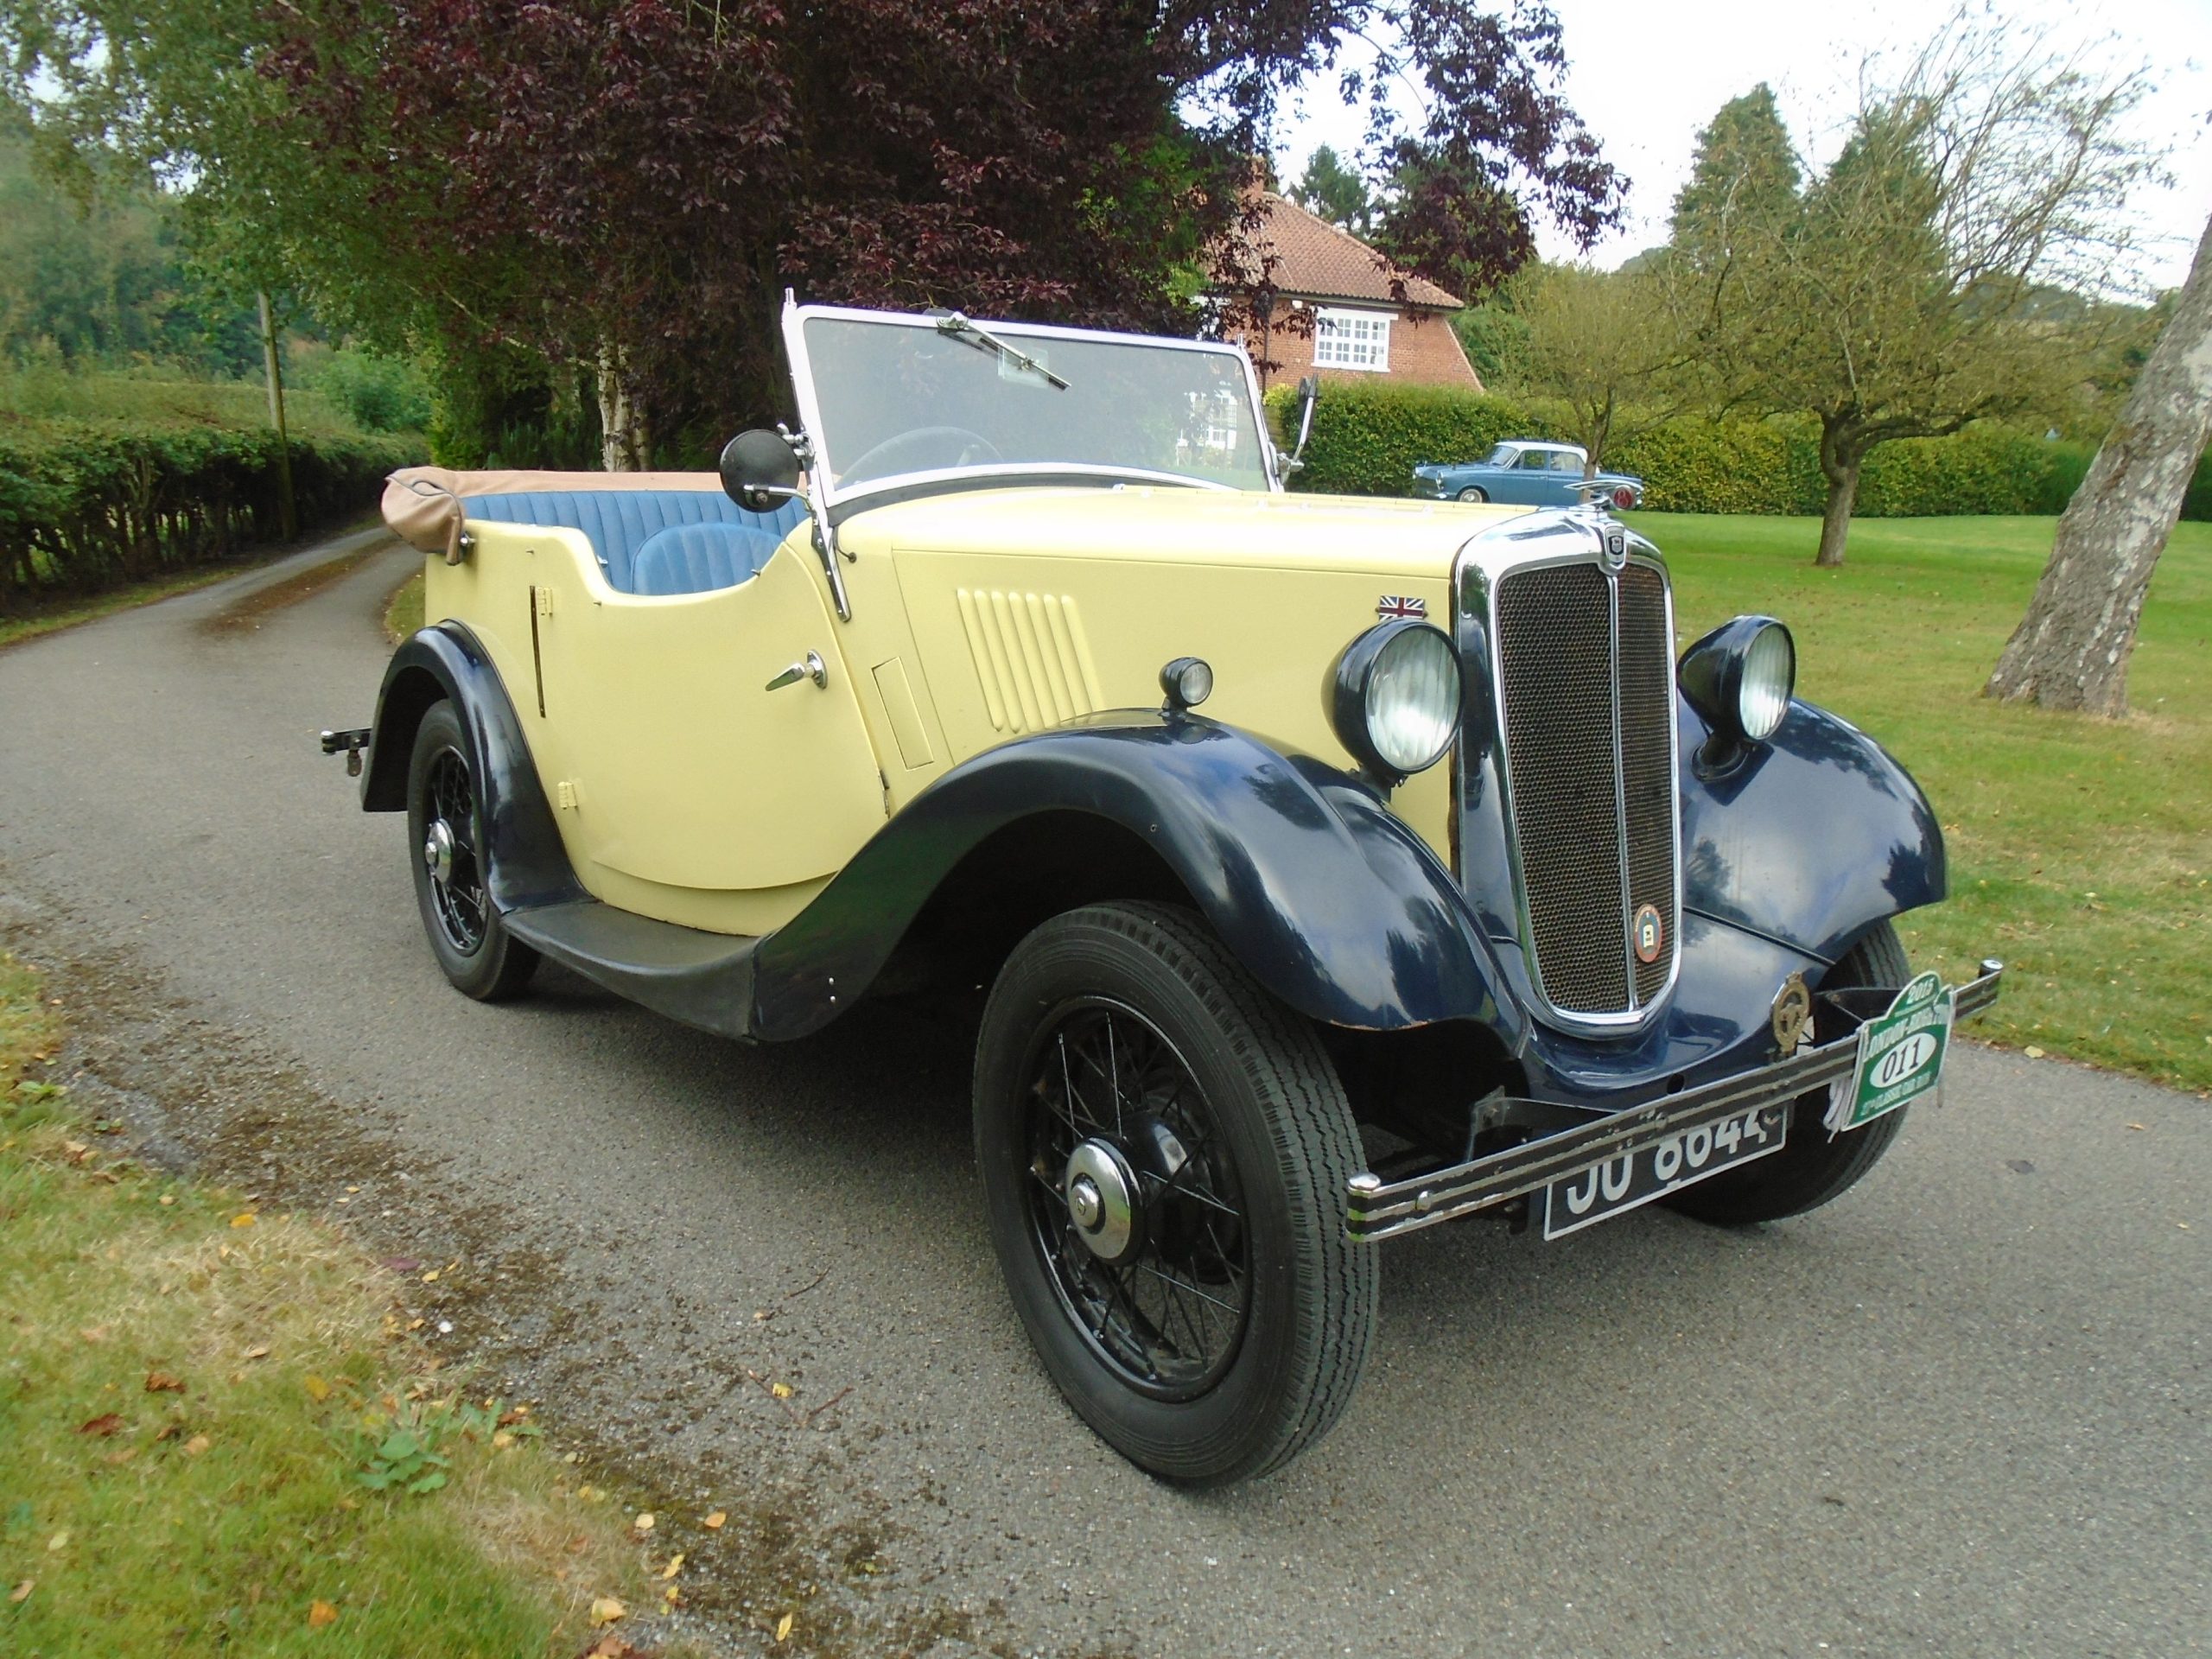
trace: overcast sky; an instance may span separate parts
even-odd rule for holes
[[[1567,95],[1631,183],[1628,226],[1592,251],[1606,267],[1663,239],[1672,199],[1688,174],[1696,134],[1723,103],[1764,80],[1774,86],[1794,139],[1817,157],[1830,156],[1853,99],[1859,57],[1870,48],[1904,56],[1942,20],[1948,0],[1849,0],[1822,5],[1799,0],[1701,0],[1694,5],[1657,0],[1554,0],[1571,66]],[[2060,0],[1999,0],[1991,10],[2005,19],[2049,27],[2057,45],[2099,42],[2128,63],[2154,62],[2158,89],[2137,118],[2139,130],[2160,146],[2171,146],[2176,186],[2135,203],[2145,245],[2141,279],[2158,288],[2180,284],[2212,203],[2212,0],[2132,0],[2125,6],[2092,6]],[[1361,137],[1362,115],[1314,92],[1291,131],[1281,177],[1294,181],[1313,147],[1327,142],[1349,156]],[[1573,251],[1557,232],[1538,226],[1547,257],[1569,257]]]

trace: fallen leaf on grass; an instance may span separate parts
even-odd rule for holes
[[[704,1516],[702,1524],[709,1529],[718,1529],[724,1525],[728,1518],[726,1512],[717,1510]]]
[[[63,1148],[69,1162],[73,1165],[80,1165],[84,1163],[90,1153],[90,1147],[85,1143],[72,1140],[64,1140]]]
[[[787,1612],[779,1620],[775,1631],[775,1639],[779,1644],[789,1637],[794,1623],[794,1615]]]
[[[660,1574],[661,1578],[664,1580],[674,1579],[682,1567],[686,1556],[680,1552],[672,1556]]]
[[[590,1606],[588,1617],[591,1625],[597,1627],[612,1624],[626,1617],[628,1610],[621,1601],[611,1597],[601,1597],[594,1599]]]
[[[119,1414],[111,1412],[95,1417],[79,1425],[77,1432],[81,1434],[111,1437],[122,1428],[124,1421]]]
[[[10,1593],[9,1599],[11,1604],[21,1604],[28,1599],[35,1587],[35,1580],[26,1579],[16,1585]]]
[[[309,1374],[303,1378],[302,1386],[312,1400],[319,1403],[326,1401],[333,1391],[331,1384],[318,1375]]]
[[[107,1340],[111,1334],[111,1327],[105,1325],[84,1327],[78,1333],[79,1340],[89,1345],[96,1345]]]
[[[148,1373],[143,1384],[144,1391],[151,1393],[166,1391],[185,1393],[185,1385],[175,1376],[163,1371],[156,1370]]]
[[[491,1444],[494,1450],[505,1450],[516,1444],[516,1437],[511,1431],[504,1429],[497,1429],[491,1437]]]
[[[2046,1052],[2043,1048],[2034,1046],[2027,1046],[2023,1052],[2028,1058],[2037,1059],[2046,1057]]]
[[[67,1548],[72,1535],[67,1530],[56,1532],[49,1540],[47,1548],[49,1552],[58,1552]]]
[[[637,1648],[619,1634],[609,1631],[579,1656],[577,1659],[648,1659],[645,1650]]]
[[[235,1229],[250,1227],[256,1224],[256,1212],[249,1211],[241,1212],[232,1218],[229,1225]]]
[[[211,1447],[212,1442],[208,1436],[203,1433],[194,1435],[184,1442],[182,1449],[188,1456],[198,1458]]]
[[[670,1584],[664,1587],[663,1593],[665,1601],[671,1605],[678,1603],[681,1599],[681,1591],[679,1586]]]
[[[244,1357],[249,1360],[257,1360],[264,1358],[270,1354],[270,1348],[265,1344],[257,1344],[246,1350]]]
[[[656,1517],[652,1512],[641,1512],[633,1518],[633,1527],[638,1532],[644,1533],[652,1531],[656,1525]]]
[[[307,1622],[311,1628],[321,1628],[334,1624],[338,1619],[338,1611],[334,1605],[327,1601],[318,1599],[312,1602],[308,1611]]]
[[[118,1466],[128,1462],[137,1455],[139,1448],[133,1445],[121,1448],[106,1455],[105,1460],[108,1465]]]
[[[785,1400],[792,1397],[794,1391],[791,1386],[785,1382],[778,1382],[771,1385],[771,1392],[773,1397],[779,1400]]]

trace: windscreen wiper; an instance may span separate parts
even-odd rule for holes
[[[962,340],[982,349],[994,352],[1001,359],[1021,369],[1036,374],[1058,389],[1069,390],[1069,382],[1052,372],[1041,362],[976,324],[957,309],[936,315],[936,326],[940,333]]]

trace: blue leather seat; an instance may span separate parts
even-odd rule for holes
[[[780,543],[774,534],[747,525],[711,523],[671,527],[652,536],[635,553],[632,592],[643,595],[673,595],[694,594],[732,587],[753,578],[773,555]]]
[[[476,519],[563,527],[582,531],[592,543],[609,585],[620,591],[636,592],[635,563],[638,551],[654,535],[674,527],[715,524],[741,526],[766,533],[778,542],[804,517],[804,507],[796,501],[785,502],[768,514],[748,512],[717,489],[696,490],[576,490],[475,496],[466,499],[465,516]]]

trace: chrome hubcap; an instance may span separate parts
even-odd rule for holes
[[[452,880],[455,850],[455,839],[447,822],[441,818],[433,822],[428,829],[423,855],[425,866],[432,880],[442,887],[448,886]]]
[[[1134,1254],[1142,1241],[1135,1176],[1120,1151],[1109,1141],[1096,1136],[1079,1144],[1068,1159],[1064,1181],[1070,1216],[1085,1248],[1102,1262],[1117,1262]]]

